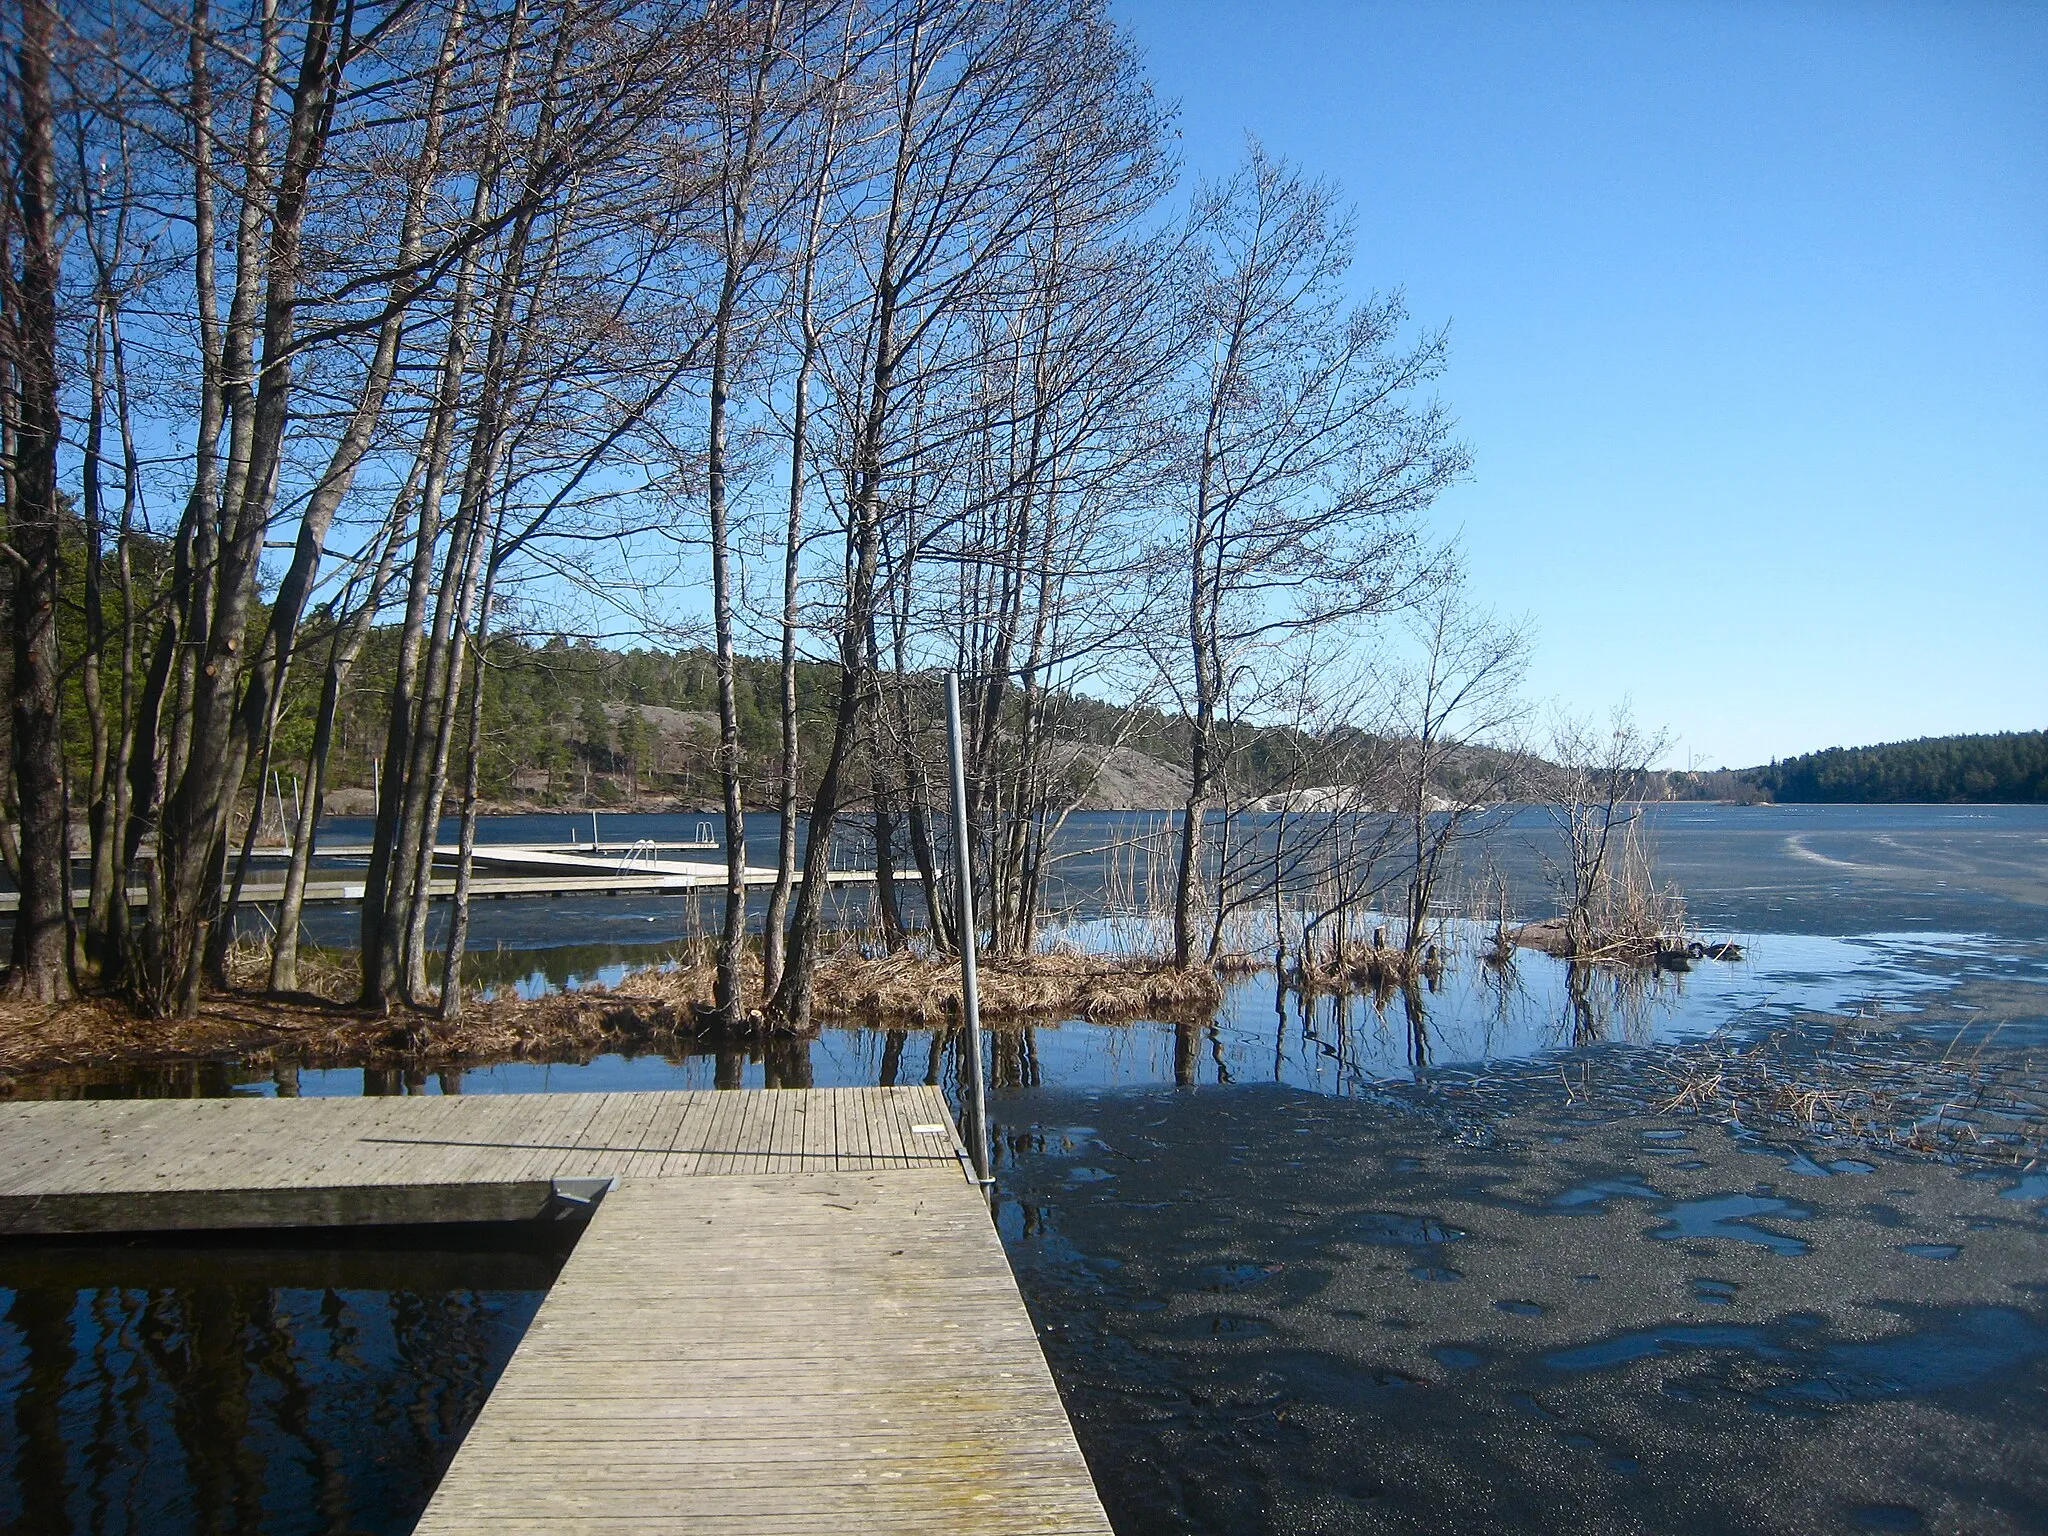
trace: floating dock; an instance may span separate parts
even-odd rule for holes
[[[551,873],[523,876],[473,876],[469,886],[471,900],[636,895],[683,895],[724,887],[726,875],[723,865],[689,865],[663,860],[664,873],[648,873],[645,865],[610,865],[586,858],[579,866],[553,864]],[[307,880],[302,899],[308,904],[353,902],[362,900],[366,883],[361,879],[334,878]],[[285,891],[282,880],[245,881],[240,901],[245,904],[281,903]],[[870,884],[876,879],[872,870],[829,871],[828,884]],[[744,881],[749,888],[773,885],[775,870],[750,866],[745,871]],[[451,899],[456,884],[452,877],[433,879],[429,889],[433,899]],[[0,892],[0,916],[16,912],[19,902],[18,891]],[[131,907],[147,906],[147,888],[135,885],[128,892]],[[74,889],[74,906],[82,911],[89,905],[90,890]],[[898,877],[908,882],[917,879],[915,870],[905,870]]]
[[[617,867],[622,860],[634,860],[676,852],[719,852],[719,842],[662,842],[642,840],[630,843],[513,844],[478,842],[473,848],[473,863],[483,864],[498,854],[512,855],[519,864],[567,862],[571,865],[597,863],[606,868]],[[368,860],[374,847],[368,843],[329,844],[316,844],[315,856],[320,859]],[[251,848],[251,862],[270,863],[289,861],[294,849],[276,845]],[[459,857],[459,845],[437,843],[434,854],[437,863],[454,864]],[[689,861],[693,867],[723,868],[722,863],[706,866],[700,861]]]
[[[0,1108],[0,1232],[42,1234],[588,1217],[588,1225],[416,1528],[421,1536],[679,1532],[1107,1536],[1110,1530],[984,1203],[970,1181],[942,1094],[924,1087],[771,1091],[19,1103]]]

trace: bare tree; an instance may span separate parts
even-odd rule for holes
[[[729,437],[730,397],[742,356],[773,311],[756,296],[773,267],[782,218],[810,203],[801,267],[803,355],[798,362],[793,432],[790,526],[786,559],[801,547],[803,457],[809,375],[814,349],[808,308],[824,192],[835,157],[838,93],[829,79],[822,94],[823,144],[814,150],[814,179],[772,177],[769,161],[804,158],[804,129],[820,126],[809,107],[815,94],[805,68],[815,49],[802,15],[786,17],[783,0],[740,10],[728,75],[719,81],[711,108],[718,207],[705,466],[719,734],[718,760],[724,825],[726,880],[717,954],[713,1013],[729,1025],[746,1013],[741,959],[747,919],[744,795],[737,693]],[[785,759],[794,749],[793,710],[784,719]],[[786,564],[784,610],[794,605],[795,590]]]
[[[829,847],[835,822],[853,793],[859,734],[874,714],[878,637],[889,582],[915,580],[917,536],[903,526],[931,491],[934,462],[949,442],[950,382],[971,347],[968,319],[1007,292],[1015,256],[1034,229],[1050,188],[1085,183],[1090,167],[1126,154],[1113,135],[1074,137],[1075,119],[1113,122],[1125,110],[1131,79],[1117,66],[1128,48],[1095,4],[1082,0],[1006,5],[910,0],[890,10],[874,53],[863,142],[870,168],[846,195],[854,225],[843,247],[849,300],[824,351],[832,392],[831,476],[839,492],[841,545],[833,626],[839,676],[832,739],[813,799],[802,881],[789,922],[785,966],[771,1009],[786,1027],[807,1025]]]
[[[1231,749],[1223,724],[1232,712],[1232,695],[1255,673],[1264,653],[1332,624],[1396,608],[1426,592],[1432,577],[1410,519],[1465,470],[1467,460],[1442,409],[1418,394],[1442,368],[1446,341],[1441,332],[1404,345],[1405,312],[1398,295],[1346,307],[1341,284],[1352,256],[1351,230],[1329,185],[1308,180],[1255,147],[1234,177],[1199,194],[1195,216],[1200,267],[1194,298],[1204,346],[1187,384],[1191,439],[1183,452],[1181,533],[1171,562],[1186,614],[1178,657],[1162,657],[1180,689],[1188,726],[1190,787],[1183,810],[1174,917],[1175,963],[1187,967],[1200,955],[1199,885],[1204,877],[1204,829]]]
[[[1074,689],[1150,679],[1120,677],[1153,610],[1145,576],[1149,495],[1159,483],[1171,378],[1183,355],[1185,310],[1171,288],[1177,240],[1119,238],[1119,222],[1154,194],[1158,169],[1147,134],[1133,126],[1130,154],[1115,170],[1046,200],[1044,226],[1027,245],[1019,302],[976,340],[980,357],[967,434],[957,455],[967,468],[960,515],[936,554],[956,570],[957,603],[924,616],[947,634],[962,673],[973,680],[968,721],[969,813],[990,887],[976,909],[986,916],[995,953],[1028,953],[1052,835],[1091,787],[1067,723]],[[913,797],[913,837],[930,801]]]
[[[0,286],[0,335],[8,375],[6,550],[12,577],[11,606],[12,675],[11,768],[20,826],[16,863],[20,890],[6,990],[20,1000],[51,1002],[70,996],[71,857],[60,719],[57,607],[60,593],[58,304],[60,277],[52,58],[56,16],[48,0],[26,0],[18,15],[8,103],[9,139],[4,288]]]
[[[1639,905],[1648,898],[1648,881],[1632,856],[1640,855],[1638,804],[1656,762],[1670,746],[1667,733],[1643,730],[1624,703],[1603,724],[1570,715],[1559,715],[1550,732],[1546,794],[1547,808],[1558,833],[1562,856],[1553,873],[1562,908],[1564,954],[1573,959],[1593,957],[1618,943],[1655,941],[1658,918],[1646,911],[1623,913],[1632,896]]]
[[[396,548],[406,498],[402,495],[396,514],[379,535],[364,593],[351,608],[347,591],[332,606],[333,633],[306,764],[306,789],[293,832],[267,982],[272,992],[289,992],[298,986],[297,965],[305,887],[316,847],[319,823],[323,813],[330,756],[343,692],[380,609],[394,568]]]
[[[1502,814],[1526,776],[1526,755],[1515,735],[1528,710],[1520,695],[1530,647],[1526,631],[1470,606],[1455,584],[1435,597],[1412,617],[1416,657],[1403,669],[1393,691],[1398,809],[1405,830],[1409,861],[1401,946],[1411,975],[1431,938],[1433,901],[1457,848],[1487,829],[1492,816]]]

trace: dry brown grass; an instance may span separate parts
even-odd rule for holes
[[[354,954],[332,952],[302,941],[297,952],[297,991],[311,998],[340,1003],[352,1000],[359,990],[361,973]],[[228,950],[226,973],[231,988],[237,992],[260,993],[267,991],[271,953],[269,944],[243,938]]]
[[[1668,1086],[1655,1106],[1664,1112],[1713,1116],[1754,1130],[1861,1143],[1882,1149],[2014,1164],[2042,1156],[2044,1139],[2033,1104],[2038,1087],[2029,1065],[1984,1059],[1988,1037],[1971,1049],[1961,1048],[1961,1038],[1937,1056],[1928,1042],[1897,1042],[1875,1049],[1846,1030],[1818,1048],[1787,1031],[1742,1044],[1722,1039],[1674,1048],[1652,1069]]]
[[[667,966],[631,973],[615,988],[594,987],[527,1000],[505,993],[472,999],[454,1022],[403,1008],[381,1016],[337,1001],[353,989],[354,971],[333,957],[309,951],[300,972],[309,989],[278,999],[250,989],[207,995],[196,1020],[143,1018],[113,999],[91,998],[49,1006],[0,1005],[0,1093],[20,1078],[54,1079],[116,1064],[155,1065],[232,1057],[250,1065],[289,1060],[307,1066],[449,1065],[511,1059],[580,1060],[603,1052],[666,1048],[699,1034],[701,1013],[712,1000],[714,973],[708,946],[692,946]],[[1208,1016],[1220,1001],[1222,989],[1213,974],[1112,957],[1051,954],[1020,961],[985,961],[980,977],[983,1016],[992,1022],[1068,1018],[1102,1021]],[[850,949],[820,959],[814,1013],[817,1022],[877,1022],[928,1028],[958,1020],[960,1005],[958,961],[905,954],[869,959]],[[261,984],[261,958],[243,952],[230,965],[231,980]],[[748,995],[760,996],[759,959],[746,956]]]
[[[1301,985],[1310,990],[1340,992],[1361,990],[1384,993],[1435,978],[1442,974],[1443,964],[1434,945],[1412,957],[1404,950],[1388,946],[1354,943],[1346,946],[1341,954],[1325,952],[1302,957],[1297,973]]]
[[[984,1019],[1080,1018],[1101,1021],[1208,1014],[1222,999],[1216,976],[1205,970],[1182,971],[1156,961],[1055,951],[1022,959],[983,958],[978,976],[981,1011]],[[962,1004],[958,959],[905,953],[870,957],[850,948],[822,957],[816,970],[813,1014],[821,1022],[878,1021],[907,1026],[931,1026],[959,1019]],[[713,971],[708,958],[694,954],[666,967],[632,973],[605,996],[623,1003],[656,1005],[680,1017],[711,1002]],[[759,963],[751,954],[746,959],[748,992],[759,995]]]
[[[1221,985],[1207,969],[1181,970],[1156,961],[1051,952],[1022,959],[984,962],[978,977],[981,1011],[984,1019],[1079,1018],[1101,1022],[1150,1017],[1180,1018],[1212,1013],[1221,1000]],[[854,955],[836,957],[820,965],[815,1008],[820,1019],[885,1019],[915,1024],[934,1024],[960,1016],[961,994],[958,961],[905,954],[870,960]]]

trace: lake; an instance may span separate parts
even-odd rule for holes
[[[2039,1530],[2047,1503],[2048,1179],[2027,1162],[2045,1131],[2036,1056],[2048,1041],[2048,808],[1669,806],[1648,811],[1662,873],[1684,888],[1697,931],[1743,944],[1743,961],[1571,990],[1557,961],[1526,953],[1505,974],[1462,958],[1420,999],[1300,1001],[1259,976],[1236,985],[1208,1026],[1058,1024],[991,1037],[1000,1229],[1118,1531]],[[439,1233],[348,1244],[0,1244],[0,1524],[32,1531],[406,1531],[560,1261],[518,1233]],[[694,903],[661,899],[482,903],[471,938],[494,979],[528,990],[605,982],[702,931]],[[1917,1154],[1824,1110],[1808,1123],[1670,1111],[1679,1072],[1710,1058],[1746,1072],[1852,1072],[1893,1115],[1925,1094],[1941,1113]],[[711,1058],[680,1053],[474,1066],[447,1075],[300,1070],[298,1093],[712,1087]],[[815,1085],[960,1080],[958,1041],[926,1033],[827,1028],[806,1048]],[[58,1093],[275,1092],[276,1076],[227,1062],[163,1072],[74,1074]],[[1145,822],[1110,814],[1074,818],[1058,902],[1074,923],[1099,920],[1103,849]],[[1545,822],[1523,812],[1486,841],[1525,911],[1542,909]],[[604,817],[605,840],[691,837],[700,818]],[[491,823],[498,840],[564,837],[562,816]],[[316,936],[346,939],[350,914],[315,915]],[[757,860],[773,848],[766,821],[749,832]]]

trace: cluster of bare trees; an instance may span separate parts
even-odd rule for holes
[[[587,531],[621,491],[614,444],[655,434],[705,331],[686,247],[702,222],[705,170],[676,98],[702,86],[731,26],[677,7],[277,3],[56,7],[35,0],[8,38],[7,534],[23,557],[10,603],[23,716],[11,735],[15,871],[23,893],[10,983],[18,993],[54,998],[82,974],[158,1012],[190,1011],[224,962],[255,827],[245,802],[269,769],[286,678],[294,667],[327,673],[285,906],[297,916],[338,698],[371,626],[397,605],[402,633],[364,922],[364,997],[426,997],[426,878],[457,736],[477,727],[476,661],[503,566],[565,511]],[[79,783],[53,726],[66,685],[79,688],[91,738],[89,774]],[[47,613],[69,594],[54,569],[66,548],[82,574],[83,644],[60,648]],[[89,829],[92,888],[81,920],[70,912],[68,824],[75,806]],[[296,922],[284,922],[272,980],[292,985]]]
[[[288,991],[337,714],[373,626],[397,628],[361,933],[362,1002],[457,1011],[469,883],[489,638],[531,604],[576,602],[663,633],[706,634],[717,659],[726,864],[716,1012],[806,1023],[836,822],[870,819],[885,931],[903,943],[906,858],[940,944],[947,932],[936,673],[966,678],[969,791],[990,944],[1014,954],[1032,943],[1052,836],[1087,788],[1096,760],[1066,719],[1077,693],[1177,701],[1188,750],[1173,929],[1182,965],[1214,954],[1229,852],[1204,845],[1244,734],[1344,635],[1442,596],[1449,577],[1418,518],[1466,461],[1429,389],[1445,361],[1442,334],[1412,334],[1399,296],[1347,299],[1352,233],[1335,191],[1252,149],[1240,170],[1175,202],[1165,115],[1100,0],[127,0],[26,0],[6,21],[5,535],[12,662],[7,863],[21,891],[9,986],[40,999],[92,984],[160,1013],[190,1012],[224,970],[270,771],[302,773],[269,984]],[[783,752],[773,783],[743,782],[733,667],[743,649],[781,655]],[[770,803],[782,820],[758,996],[748,996],[745,806]],[[808,805],[798,803],[797,663],[823,657],[837,668],[831,735]],[[430,945],[429,880],[445,807],[461,820],[451,920]],[[317,707],[304,762],[281,763],[279,721],[293,669]],[[73,819],[85,825],[89,899],[71,910]],[[64,739],[67,698],[86,723],[84,750]],[[674,557],[685,585],[646,578]]]

